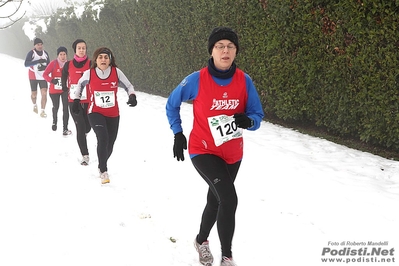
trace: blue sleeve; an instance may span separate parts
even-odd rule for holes
[[[195,99],[198,93],[199,77],[199,72],[194,72],[182,80],[180,84],[172,91],[167,100],[166,107],[166,115],[173,133],[174,134],[178,133],[183,131],[182,126],[181,127],[182,122],[180,114],[180,107],[183,102]]]
[[[260,123],[261,123],[264,116],[263,108],[258,94],[256,89],[253,83],[251,78],[246,74],[245,75],[246,81],[246,85],[248,96],[245,113],[250,118],[254,121],[254,126],[247,129],[253,131],[258,129],[260,127]]]
[[[37,62],[36,61],[32,61],[33,57],[33,50],[31,50],[27,55],[24,63],[25,67],[29,67],[37,64]]]

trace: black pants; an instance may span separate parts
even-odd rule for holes
[[[197,236],[197,242],[202,243],[206,241],[215,222],[217,222],[217,228],[222,250],[222,256],[232,257],[231,246],[235,228],[235,215],[238,202],[237,196],[234,184],[241,162],[241,161],[234,164],[227,164],[224,160],[217,156],[209,154],[205,154],[192,157],[192,162],[197,171],[208,184],[209,188],[207,196],[207,203],[203,212],[199,233]]]
[[[67,130],[68,128],[69,115],[68,106],[68,92],[64,92],[60,94],[50,94],[50,98],[51,98],[53,104],[52,111],[53,120],[53,124],[57,125],[58,117],[58,112],[60,104],[60,98],[61,98],[63,109],[63,130]]]
[[[31,91],[37,91],[37,90],[38,85],[40,89],[48,89],[48,82],[45,80],[30,80],[30,83]]]
[[[87,140],[86,135],[91,129],[87,114],[88,105],[87,103],[81,104],[80,105],[80,110],[78,115],[75,114],[71,111],[72,109],[73,102],[69,102],[70,112],[76,126],[76,132],[78,145],[80,149],[82,155],[89,155],[87,144]]]
[[[113,151],[114,144],[116,140],[118,132],[119,124],[120,117],[107,117],[101,114],[97,113],[92,113],[88,115],[89,121],[96,135],[97,141],[97,152],[100,172],[102,173],[108,171],[107,164],[108,160],[110,157]]]

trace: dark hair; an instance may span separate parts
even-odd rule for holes
[[[78,39],[74,41],[72,45],[72,47],[75,53],[76,53],[76,47],[78,43],[85,43],[87,47],[87,45],[86,42],[82,39]]]
[[[115,58],[112,52],[109,48],[105,47],[101,47],[97,49],[96,49],[93,54],[93,57],[91,61],[91,68],[93,69],[98,66],[97,65],[96,61],[98,56],[101,54],[106,54],[109,56],[111,63],[110,61],[110,66],[117,67],[115,60]]]

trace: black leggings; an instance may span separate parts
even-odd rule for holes
[[[53,105],[52,110],[53,120],[53,124],[57,125],[58,118],[57,116],[60,104],[60,97],[62,102],[63,108],[63,129],[66,130],[68,129],[69,114],[68,107],[68,96],[67,92],[64,92],[60,94],[50,94],[50,97],[52,101]]]
[[[222,250],[222,256],[232,257],[231,246],[235,228],[235,214],[238,202],[234,182],[240,167],[241,161],[233,164],[227,164],[224,160],[217,156],[209,154],[204,154],[202,155],[198,155],[192,158],[192,162],[197,171],[208,184],[209,188],[207,196],[207,203],[203,212],[199,233],[197,236],[197,242],[202,243],[206,241],[214,224],[217,220],[217,228]]]
[[[87,103],[81,104],[79,106],[80,110],[78,115],[75,114],[71,111],[72,109],[73,102],[69,102],[70,112],[76,126],[77,136],[77,141],[82,155],[89,155],[87,144],[87,140],[86,135],[91,129],[87,114],[88,105]]]
[[[111,155],[113,151],[113,147],[117,137],[120,117],[107,117],[101,114],[97,113],[90,113],[88,116],[91,126],[96,134],[97,142],[97,152],[100,172],[102,173],[108,170],[107,166],[107,162]]]

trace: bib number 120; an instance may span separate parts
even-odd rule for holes
[[[233,117],[234,116],[220,115],[219,116],[209,117],[208,120],[208,124],[214,140],[215,145],[218,146],[222,145],[224,143],[233,139],[242,137],[243,130],[240,128],[238,128]]]

